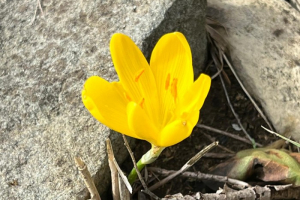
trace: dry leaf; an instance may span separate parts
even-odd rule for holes
[[[257,179],[266,182],[274,182],[282,184],[292,184],[295,186],[300,186],[300,153],[292,153],[287,151],[283,149],[282,150],[266,148],[259,148],[257,149],[251,149],[238,152],[235,157],[232,158],[225,162],[220,164],[213,169],[211,173],[218,175],[227,176],[230,178],[246,181],[250,179]],[[210,187],[214,188],[217,186],[212,184],[214,183],[206,182]]]

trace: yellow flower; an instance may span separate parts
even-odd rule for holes
[[[154,49],[151,56],[150,65],[149,64],[140,50],[128,36],[118,33],[113,35],[110,44],[111,56],[120,81],[111,83],[97,76],[93,76],[88,79],[85,84],[82,93],[82,99],[85,106],[96,119],[110,128],[123,134],[140,139],[145,140],[158,147],[164,147],[176,144],[188,137],[191,133],[199,118],[199,111],[202,106],[210,88],[211,80],[209,76],[203,74],[194,82],[191,51],[188,43],[184,35],[178,32],[174,32],[165,35],[159,40]]]

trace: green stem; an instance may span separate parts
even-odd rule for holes
[[[139,172],[144,168],[146,164],[149,164],[153,162],[158,158],[160,154],[164,149],[166,147],[159,147],[152,145],[151,149],[145,154],[142,157],[138,162],[137,164],[137,168],[139,171]],[[135,168],[133,168],[128,176],[128,180],[131,185],[136,179],[137,177],[137,172]]]
[[[128,176],[128,180],[131,185],[132,185],[132,183],[136,180],[137,176],[137,172],[136,172],[135,168],[133,168]],[[137,164],[137,167],[140,172],[143,168],[144,168],[146,164],[142,164],[141,159],[140,159]]]

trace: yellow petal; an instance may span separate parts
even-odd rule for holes
[[[139,105],[134,102],[130,102],[127,106],[128,122],[129,128],[137,135],[142,139],[147,141],[151,143],[156,143],[156,142],[158,135],[158,131],[157,129],[151,121],[144,110],[142,109],[140,105]]]
[[[174,109],[177,99],[182,97],[186,90],[188,88],[192,85],[194,76],[193,73],[192,60],[191,51],[188,43],[183,34],[176,32],[174,33],[166,34],[159,40],[154,49],[152,53],[151,58],[150,65],[156,80],[160,102],[160,114],[163,118],[164,123],[168,123],[166,119],[170,111]]]
[[[157,119],[159,107],[158,104],[158,98],[156,85],[154,77],[152,72],[147,61],[141,51],[129,37],[123,34],[118,33],[113,35],[111,40],[110,47],[112,59],[116,70],[119,76],[120,81],[128,94],[132,99],[134,101],[137,103],[144,101],[144,107],[149,116],[151,121],[158,123],[158,119]]]
[[[126,98],[122,95],[121,86],[119,83],[110,83],[103,79],[97,76],[92,76],[85,82],[84,89],[82,92],[82,100],[85,106],[95,118],[105,125],[114,130],[132,137],[139,138],[134,132],[129,129],[127,122],[127,117],[126,110],[127,102]]]
[[[199,110],[198,112],[194,112],[189,116],[189,120],[181,119],[176,120],[169,124],[164,128],[160,134],[160,138],[156,144],[153,145],[165,147],[170,146],[171,146],[180,142],[186,138],[189,137],[192,132],[192,131],[198,120],[199,114]]]
[[[211,79],[208,75],[202,74],[200,76],[193,84],[188,90],[180,101],[180,104],[178,105],[178,109],[182,111],[182,110],[186,112],[190,112],[194,110],[200,110],[208,94],[210,87],[211,83]]]

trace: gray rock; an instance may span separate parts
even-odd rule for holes
[[[278,132],[283,133],[287,131],[292,135],[294,139],[300,140],[300,91],[300,22],[300,18],[299,13],[284,1],[270,0],[250,0],[246,1],[232,0],[209,0],[207,13],[220,22],[227,28],[228,36],[224,33],[224,37],[229,41],[233,63],[236,70],[245,85],[261,105]]]
[[[81,90],[85,80],[92,75],[98,75],[114,82],[117,78],[110,58],[109,43],[111,35],[116,32],[122,32],[130,36],[149,55],[154,44],[162,34],[178,30],[184,33],[191,44],[195,60],[193,64],[199,68],[204,63],[206,43],[204,28],[204,21],[206,1],[183,1],[167,0],[139,1],[135,0],[111,1],[107,0],[97,1],[74,1],[68,0],[62,1],[46,0],[42,1],[43,14],[38,9],[36,18],[32,24],[36,7],[36,1],[0,1],[0,8],[0,141],[0,193],[1,199],[85,199],[87,194],[84,184],[76,168],[73,160],[73,156],[81,156],[88,166],[101,193],[105,191],[109,182],[109,172],[106,155],[105,138],[110,137],[119,162],[123,161],[127,154],[119,133],[113,134],[90,115],[81,102]]]
[[[289,1],[290,5],[298,11],[300,12],[300,1],[298,0],[289,0],[288,3]]]

